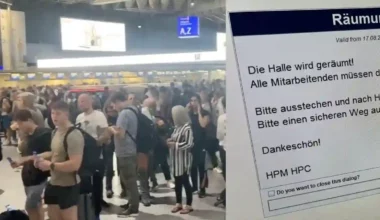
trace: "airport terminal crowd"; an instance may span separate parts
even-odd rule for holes
[[[122,191],[120,197],[126,199],[126,203],[122,206],[121,216],[131,216],[138,215],[140,205],[149,206],[155,202],[150,193],[163,186],[158,183],[156,176],[163,175],[166,181],[165,186],[175,191],[176,203],[171,212],[186,215],[194,210],[192,204],[194,195],[204,199],[209,182],[208,172],[214,171],[226,176],[226,103],[224,82],[219,80],[209,82],[204,80],[196,83],[184,82],[180,84],[174,82],[169,85],[147,86],[140,95],[123,88],[104,87],[103,93],[91,93],[85,89],[79,93],[70,93],[70,86],[66,85],[52,87],[44,86],[31,86],[25,89],[11,88],[2,88],[0,97],[2,110],[1,125],[4,136],[1,146],[15,146],[20,154],[18,158],[4,158],[0,149],[0,159],[7,159],[13,169],[22,169],[21,176],[25,191],[25,219],[38,220],[46,219],[43,204],[47,205],[48,216],[50,220],[100,219],[100,215],[103,209],[109,206],[102,196],[112,198],[114,194],[113,177],[119,175]],[[0,215],[0,219],[23,219],[19,216],[12,218],[10,213],[19,214],[17,210],[9,210]],[[215,206],[224,206],[226,201],[224,189],[215,201]],[[186,196],[184,202],[182,195],[183,190]],[[117,167],[113,167],[115,157]]]

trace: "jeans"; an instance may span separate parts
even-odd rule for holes
[[[105,147],[104,154],[105,168],[106,184],[106,188],[107,192],[108,190],[113,191],[112,182],[114,175],[114,165],[113,167],[114,159],[114,147],[115,149],[113,142],[111,144]]]
[[[191,178],[193,185],[193,191],[204,190],[208,187],[208,180],[207,173],[205,169],[205,162],[206,152],[201,149],[197,149],[193,151],[193,162],[191,170]],[[198,174],[199,176],[199,183],[198,180]]]
[[[140,184],[140,190],[142,199],[150,199],[150,195],[149,178],[149,154],[142,153],[138,153],[138,176]]]
[[[159,165],[160,165],[162,171],[164,175],[166,181],[167,181],[171,180],[170,167],[169,169],[168,160],[168,151],[167,151],[163,149],[156,149],[154,153],[154,170],[156,171]]]
[[[122,182],[129,197],[130,210],[131,209],[137,211],[139,208],[139,193],[137,183],[137,156],[129,156],[127,157],[119,157],[118,160],[118,165],[120,174],[121,182]]]
[[[188,174],[187,175],[186,173],[181,176],[175,176],[175,185],[176,203],[178,204],[182,204],[182,190],[183,186],[185,188],[186,196],[186,204],[191,207],[193,198],[192,191]]]
[[[103,192],[103,185],[104,173],[105,165],[104,160],[103,160],[99,169],[93,176],[93,195],[95,214],[98,218],[99,217],[102,210]]]
[[[215,140],[207,140],[206,143],[206,148],[205,148],[209,155],[213,166],[213,168],[218,167],[218,159],[216,155],[216,153],[219,149],[219,144],[217,139],[213,139]]]
[[[226,181],[226,152],[222,146],[220,148],[220,156],[222,163],[222,168],[224,180]],[[222,200],[226,200],[226,189],[225,189],[221,192],[220,196]]]
[[[150,180],[153,184],[158,184],[156,176],[156,169],[155,165],[154,152],[151,152],[149,155],[149,162],[148,169],[148,173]]]

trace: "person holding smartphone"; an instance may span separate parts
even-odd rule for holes
[[[33,117],[30,111],[25,109],[26,110],[20,110],[16,112],[13,119],[17,125],[19,130],[26,134],[26,149],[22,153],[22,157],[17,160],[8,159],[13,169],[22,166],[22,179],[26,195],[26,199],[25,208],[31,220],[44,220],[44,213],[42,207],[42,201],[41,197],[43,193],[44,189],[47,184],[47,180],[49,175],[49,171],[45,172],[35,168],[34,161],[38,154],[46,155],[50,155],[51,129],[40,127],[33,121]]]
[[[206,156],[206,152],[205,150],[207,141],[206,136],[206,128],[210,122],[210,113],[202,108],[201,103],[201,97],[197,94],[193,94],[188,105],[189,113],[191,121],[191,125],[194,138],[194,146],[192,150],[193,156],[193,162],[191,172],[191,178],[193,185],[193,192],[198,192],[200,198],[204,198],[206,195],[206,189],[208,184],[208,180],[207,175],[205,164]]]

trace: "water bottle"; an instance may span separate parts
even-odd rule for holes
[[[33,151],[33,155],[34,159],[37,159],[35,160],[39,159],[38,156],[37,152],[35,151]]]
[[[38,156],[37,152],[33,151],[33,157],[35,161],[36,166],[38,167],[38,163],[40,160],[39,156]]]
[[[16,209],[9,205],[6,205],[5,207],[7,211],[12,211],[16,210]]]

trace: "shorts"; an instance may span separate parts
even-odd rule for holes
[[[10,115],[3,115],[2,118],[2,123],[3,129],[8,129],[10,128],[12,119]]]
[[[47,183],[46,182],[40,183],[42,184],[32,186],[28,186],[24,188],[25,190],[26,196],[25,209],[37,209],[42,203],[42,196]]]
[[[56,186],[52,185],[49,183],[46,188],[45,191],[45,196],[44,198],[45,204],[50,205],[58,205],[61,210],[67,209],[78,205],[78,203],[80,196],[80,189],[79,185],[69,186],[65,187],[61,186]]]

